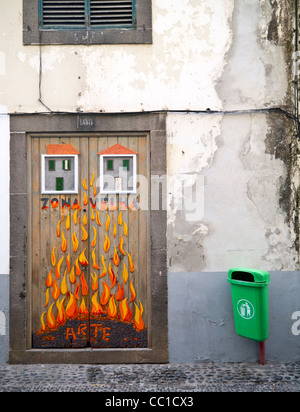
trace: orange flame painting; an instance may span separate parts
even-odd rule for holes
[[[63,306],[65,298],[64,297],[61,301],[57,300],[56,305],[58,310],[57,321],[58,323],[63,324],[65,322],[66,318],[64,308]]]
[[[79,313],[82,314],[89,314],[87,307],[86,309],[86,305],[83,297],[82,300],[81,304],[79,308]]]
[[[102,294],[101,297],[101,305],[106,305],[110,297],[110,288],[108,284],[106,282],[102,281],[104,289]]]
[[[90,174],[92,174],[92,178],[90,182],[90,186],[92,187],[94,182],[95,176],[93,172]]]
[[[131,221],[127,206],[121,210],[121,204],[125,202],[120,198],[118,203],[113,203],[111,199],[101,203],[96,199],[95,174],[92,172],[92,179],[82,179],[83,201],[79,202],[77,198],[63,202],[61,214],[57,213],[61,209],[55,210],[58,206],[48,211],[57,217],[53,227],[56,247],[51,248],[51,265],[49,269],[42,259],[43,270],[41,270],[43,287],[38,303],[41,309],[40,328],[33,340],[39,338],[38,344],[32,344],[35,348],[82,347],[116,347],[121,343],[121,347],[147,347],[147,336],[147,332],[143,317],[144,308],[139,298],[144,296],[146,288],[139,289],[139,276],[144,267],[143,259],[135,265],[139,250],[139,240],[128,245],[128,226]],[[101,213],[107,221],[102,225],[100,219],[100,205]],[[113,336],[114,333],[121,335],[121,341]],[[106,281],[98,281],[107,275]],[[73,204],[72,213],[69,207]],[[88,196],[93,194],[95,199]],[[91,202],[91,209],[87,206]],[[118,326],[122,321],[124,325]],[[93,269],[89,270],[89,264]]]
[[[122,274],[125,285],[126,284],[128,280],[128,272],[125,262],[123,262],[123,272]]]
[[[119,283],[118,286],[118,291],[116,295],[116,300],[119,301],[123,300],[124,296],[124,285],[122,281],[122,285],[121,287]]]
[[[79,244],[78,240],[76,236],[76,234],[74,231],[72,235],[73,251],[75,252],[77,251]]]
[[[76,289],[75,290],[74,295],[77,300],[79,300],[79,296],[80,286],[79,281],[77,281]]]
[[[66,260],[67,266],[67,272],[69,275],[71,267],[70,262],[70,255],[68,255]]]
[[[67,243],[66,239],[64,235],[64,230],[62,233],[62,240],[61,249],[63,253],[65,253],[67,248]]]
[[[83,179],[82,185],[85,190],[87,190],[87,188],[86,179]]]
[[[60,278],[60,268],[62,263],[64,259],[64,257],[62,257],[59,261],[56,267],[55,274],[57,279],[59,280]]]
[[[117,231],[116,225],[114,219],[113,222],[113,233],[114,239],[116,237]]]
[[[100,226],[102,226],[100,221],[99,212],[97,209],[96,214],[96,223]]]
[[[114,245],[114,249],[113,262],[115,266],[118,266],[119,264],[119,257],[115,246]]]
[[[53,282],[52,274],[52,270],[51,269],[47,277],[46,281],[46,285],[48,288],[52,286]]]
[[[87,266],[88,264],[87,258],[85,256],[86,247],[80,255],[79,258],[79,262],[83,265]]]
[[[120,302],[119,306],[121,317],[122,320],[126,322],[130,322],[132,317],[132,312],[127,302],[128,297],[121,301],[123,302]]]
[[[98,302],[98,291],[93,295],[92,300],[92,305],[93,303],[92,310],[92,314],[96,315],[98,314],[102,314],[103,312],[103,310],[101,306]]]
[[[105,252],[105,253],[109,250],[110,246],[110,241],[106,234],[105,235],[105,239],[103,247]]]
[[[138,307],[134,302],[135,308],[135,325],[138,330],[142,331],[145,327],[144,322],[142,318],[143,311],[143,307],[141,303],[142,302],[138,302],[140,303],[140,310]]]
[[[123,238],[123,237],[121,234],[120,239],[119,246],[119,250],[122,254],[126,256],[126,254],[123,249],[123,241],[124,243]]]
[[[60,237],[60,225],[62,220],[59,220],[58,224],[57,222],[56,231],[57,237]]]
[[[115,302],[114,295],[112,295],[111,299],[110,297],[107,313],[110,318],[115,318],[117,315],[117,307]]]
[[[129,268],[130,272],[134,272],[135,269],[131,255],[128,253],[127,253],[129,261]]]
[[[123,211],[122,210],[119,214],[118,219],[118,225],[122,226],[123,220],[122,219],[122,215]]]
[[[55,300],[57,300],[60,295],[60,290],[57,284],[56,279],[53,284],[52,297]]]
[[[56,261],[55,254],[55,250],[56,248],[54,247],[51,254],[51,262],[53,267],[55,267]]]
[[[92,290],[95,291],[98,289],[98,277],[96,273],[94,273],[94,276],[91,272],[91,276],[93,280],[92,286]]]
[[[128,236],[128,228],[126,222],[124,221],[123,223],[124,227],[123,232],[124,230],[124,234],[127,238]]]
[[[46,312],[42,312],[44,313],[42,314],[40,319],[41,323],[41,331],[44,332],[45,332],[46,328],[44,321],[44,317]]]
[[[134,301],[136,296],[136,293],[134,288],[131,282],[130,281],[130,286],[131,298],[129,302],[129,303]]]
[[[84,241],[88,239],[88,234],[83,225],[81,225],[83,235],[82,237],[82,241]]]
[[[80,279],[81,279],[81,285],[82,291],[82,295],[86,296],[88,293],[88,288],[86,280],[84,274],[84,272],[83,272]]]
[[[69,279],[72,285],[73,284],[76,282],[75,270],[74,266],[73,266],[70,273],[69,278]]]
[[[66,222],[66,229],[69,230],[70,228],[70,215],[68,214]]]
[[[95,219],[94,210],[92,206],[91,211],[91,220],[94,221]]]
[[[76,274],[78,276],[82,275],[81,274],[81,270],[79,266],[78,257],[75,262]]]
[[[116,276],[111,266],[111,261],[109,264],[109,274],[111,282],[111,289],[113,288],[116,282]]]
[[[66,309],[66,314],[69,318],[73,318],[77,315],[78,311],[78,310],[75,297],[74,296],[71,292],[69,302]]]
[[[107,217],[105,228],[107,232],[109,231],[110,219],[110,217],[108,213],[106,213]]]
[[[92,247],[95,247],[96,243],[97,236],[97,232],[95,228],[96,227],[93,227],[94,237],[91,244]]]
[[[94,248],[92,252],[93,268],[96,269],[100,269],[100,267],[96,262],[95,250]]]
[[[106,275],[107,273],[107,269],[103,255],[101,255],[102,264],[103,268],[101,275],[99,276],[100,278]]]
[[[66,295],[68,292],[68,290],[66,278],[66,270],[65,270],[63,279],[61,284],[60,291],[63,295]]]
[[[83,203],[85,207],[88,203],[88,199],[86,193],[84,193],[84,196]]]
[[[78,219],[78,210],[76,209],[73,215],[73,220],[75,225],[77,225]]]
[[[47,314],[47,324],[49,328],[53,329],[57,326],[56,325],[55,319],[52,312],[53,305],[56,303],[54,301],[51,306],[49,308]]]

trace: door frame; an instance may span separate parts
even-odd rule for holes
[[[159,190],[159,194],[154,193],[159,185],[150,183],[150,203],[154,199],[155,209],[160,205],[159,210],[150,209],[151,277],[151,338],[147,349],[38,349],[32,349],[30,335],[30,314],[31,310],[30,281],[30,272],[28,254],[28,214],[31,197],[27,161],[27,141],[29,134],[36,134],[67,133],[85,134],[106,133],[110,134],[123,133],[148,133],[150,138],[150,163],[151,183],[154,176],[159,176],[162,182],[166,176],[166,113],[94,114],[79,114],[46,114],[12,115],[10,119],[11,130],[10,151],[10,307],[10,346],[9,363],[91,363],[95,364],[108,363],[163,363],[168,362],[168,330],[167,255],[167,245],[166,232],[167,225],[166,196],[166,190]]]

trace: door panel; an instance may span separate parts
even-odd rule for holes
[[[34,137],[30,138],[31,180],[31,211],[29,219],[31,249],[31,302],[32,348],[82,348],[91,346],[97,348],[148,348],[150,302],[151,290],[150,286],[149,197],[150,166],[149,139],[148,135],[138,136],[124,136],[106,136]],[[139,187],[136,194],[125,194],[107,195],[99,193],[99,153],[117,143],[137,153],[136,159]],[[78,153],[78,194],[64,194],[42,195],[41,190],[41,155],[47,154],[48,145],[70,145]],[[143,198],[143,208],[139,207]],[[65,173],[71,173],[66,167]],[[72,174],[77,172],[71,168]],[[47,172],[43,178],[47,179]]]

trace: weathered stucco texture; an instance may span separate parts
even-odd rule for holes
[[[214,84],[222,72],[224,64],[224,55],[229,47],[231,34],[229,23],[233,8],[233,0],[196,1],[192,0],[185,0],[175,3],[171,0],[152,0],[153,18],[153,45],[53,46],[22,46],[22,0],[13,0],[1,7],[0,22],[2,26],[0,48],[0,80],[1,100],[6,102],[9,112],[24,112],[45,111],[45,107],[39,103],[39,73],[42,69],[41,89],[42,100],[51,110],[56,111],[136,111],[162,109],[189,109],[213,107],[221,107],[221,103],[215,91]]]
[[[288,3],[274,0],[206,0],[152,1],[153,23],[153,44],[144,45],[38,46],[22,46],[22,0],[13,0],[1,7],[0,78],[1,101],[5,103],[9,112],[43,112],[49,110],[67,112],[119,112],[169,110],[167,122],[168,182],[168,230],[169,264],[171,271],[224,270],[233,264],[253,265],[272,270],[295,270],[297,266],[294,201],[295,197],[294,183],[290,173],[294,168],[291,146],[294,131],[292,122],[281,112],[271,113],[259,111],[273,106],[291,110],[291,80],[290,71],[293,31],[293,8]],[[204,186],[198,194],[197,202],[202,202],[195,214],[183,207],[181,179],[189,189],[195,189],[200,175]],[[177,113],[185,110],[194,111],[186,114]]]
[[[280,111],[270,112],[263,109],[282,108],[292,111],[292,90],[290,73],[293,9],[284,2],[241,0],[236,2],[225,34],[230,41],[227,53],[223,50],[223,71],[215,85],[215,89],[222,104],[222,112],[203,113],[193,116],[173,114],[168,116],[168,158],[169,174],[168,198],[170,209],[168,216],[169,262],[171,272],[225,271],[234,266],[257,267],[272,271],[292,271],[298,269],[297,211],[295,202],[297,179],[293,140],[296,139],[293,121]],[[202,218],[187,219],[188,211],[182,210],[181,193],[175,184],[178,174],[192,175],[199,174],[204,176],[204,212]],[[190,184],[195,191],[195,179]]]

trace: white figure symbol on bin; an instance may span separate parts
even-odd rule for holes
[[[253,318],[253,317],[255,313],[254,307],[251,302],[247,301],[249,300],[242,299],[240,300],[239,300],[237,304],[237,308],[239,315],[243,318],[248,320]]]

